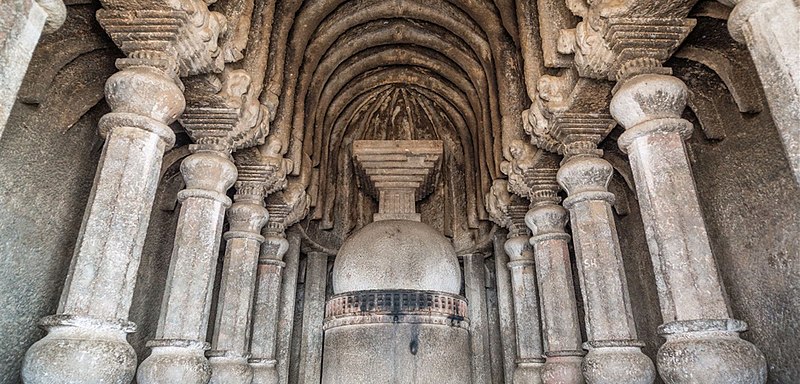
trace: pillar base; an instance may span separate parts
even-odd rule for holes
[[[513,376],[513,384],[536,384],[543,383],[542,378],[542,371],[545,361],[544,359],[538,359],[535,358],[531,359],[525,359],[517,360]]]
[[[170,384],[174,383],[191,384],[207,384],[211,377],[211,367],[204,354],[205,350],[209,349],[209,344],[205,342],[196,340],[166,339],[148,341],[147,346],[152,348],[151,355],[143,361],[139,367],[137,378],[137,384]]]
[[[748,326],[743,321],[728,319],[700,319],[702,320],[678,321],[665,324],[659,327],[659,333],[667,339],[658,352],[657,361],[660,375],[666,384],[702,383],[707,384],[750,384],[765,383],[767,378],[767,365],[763,354],[752,344],[740,338],[739,333],[745,331]]]
[[[542,370],[542,382],[545,384],[581,384],[585,383],[582,371],[582,364],[584,355],[583,351],[560,351],[546,354],[546,361]]]
[[[584,348],[589,349],[583,363],[583,374],[588,384],[652,384],[655,379],[655,368],[651,360],[641,352],[642,343],[631,340],[604,340],[584,343]]]
[[[248,363],[248,357],[227,351],[210,351],[207,355],[212,371],[212,375],[209,384],[238,383],[250,383],[253,378],[253,369]]]
[[[129,384],[133,379],[136,369],[137,358],[134,350],[127,342],[126,335],[135,331],[135,324],[126,320],[108,321],[88,317],[71,315],[56,315],[43,318],[39,325],[47,330],[48,334],[30,347],[25,356],[21,373],[23,382],[27,384],[94,383]]]
[[[252,384],[275,384],[279,383],[279,375],[277,369],[277,361],[273,359],[250,359],[249,363],[253,370],[253,377]]]

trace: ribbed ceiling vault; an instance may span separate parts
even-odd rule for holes
[[[488,190],[492,179],[499,176],[499,164],[503,157],[503,142],[517,137],[521,131],[520,112],[526,108],[527,99],[521,77],[521,57],[513,38],[517,33],[513,2],[508,1],[466,0],[440,1],[422,0],[300,1],[277,1],[274,10],[265,5],[261,15],[275,12],[264,97],[280,100],[271,132],[289,146],[283,149],[296,162],[307,162],[294,170],[314,170],[318,174],[309,190],[316,192],[313,219],[321,219],[323,229],[332,227],[335,206],[340,204],[338,187],[351,140],[379,135],[376,123],[396,116],[386,110],[388,104],[399,111],[406,107],[412,115],[404,124],[434,124],[437,138],[451,140],[460,153],[447,155],[461,166],[465,185],[458,192],[465,203],[465,221],[470,228],[477,228],[486,215],[481,198]],[[408,136],[431,136],[431,127],[418,127],[425,131]],[[454,216],[444,220],[454,222]]]

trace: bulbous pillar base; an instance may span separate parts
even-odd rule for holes
[[[31,346],[25,356],[21,373],[23,382],[27,384],[61,384],[96,383],[129,384],[134,377],[137,360],[135,352],[126,340],[126,334],[135,332],[135,324],[125,320],[110,322],[87,317],[68,315],[54,315],[42,319],[40,325],[49,332],[46,336]]]
[[[209,384],[232,384],[251,383],[253,376],[253,369],[248,363],[248,357],[224,351],[213,351],[208,354],[208,360],[212,370],[212,375]]]
[[[622,341],[597,341],[585,343],[588,352],[584,359],[583,366],[583,374],[588,384],[652,384],[655,379],[655,368],[652,362],[641,350],[642,343],[623,339]]]
[[[249,363],[253,370],[253,377],[252,384],[277,384],[279,381],[279,375],[277,369],[277,361],[273,359],[250,359]]]
[[[513,384],[538,384],[542,383],[542,371],[545,360],[543,359],[525,359],[516,361],[516,368],[513,375]]]
[[[740,338],[739,333],[746,330],[746,323],[731,319],[709,320],[678,321],[665,324],[659,328],[659,333],[667,339],[658,352],[657,361],[660,375],[667,384],[701,383],[708,384],[748,384],[765,383],[767,378],[767,367],[765,357],[754,345]]]
[[[576,351],[569,353],[559,353],[547,354],[546,361],[542,370],[542,382],[545,384],[581,384],[585,383],[582,371],[583,354],[582,351]]]
[[[151,355],[140,364],[137,376],[137,384],[170,384],[174,383],[193,384],[207,384],[211,376],[211,367],[203,352],[210,347],[204,341],[190,340],[166,339],[168,340],[155,340],[148,342],[147,346],[152,348]]]

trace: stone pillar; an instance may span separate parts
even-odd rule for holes
[[[263,181],[244,181],[240,178],[236,183],[237,193],[234,197],[234,202],[228,211],[229,231],[225,233],[224,238],[227,242],[217,308],[217,313],[212,342],[212,350],[207,354],[212,370],[211,383],[250,383],[253,377],[253,371],[248,362],[253,299],[256,283],[256,271],[259,255],[259,249],[264,240],[260,233],[268,218],[268,213],[264,205],[265,187]]]
[[[468,308],[469,320],[471,359],[471,384],[491,384],[491,371],[488,316],[486,304],[486,297],[484,255],[480,253],[471,253],[463,256],[464,280],[465,297],[470,304]],[[519,369],[519,356],[518,358],[517,372]]]
[[[66,18],[66,8],[62,0],[9,0],[0,4],[0,137],[2,136],[7,120],[15,102],[17,93],[22,83],[35,48],[42,33],[51,33],[58,29],[64,22]]]
[[[559,188],[556,178],[558,167],[554,165],[535,168],[531,181],[531,207],[526,215],[525,220],[533,235],[530,240],[535,258],[543,322],[545,352],[546,360],[541,377],[545,384],[582,384],[584,381],[581,369],[584,354],[581,345],[581,337],[568,243],[570,236],[564,232],[568,219],[568,213],[560,204],[558,193]]]
[[[275,356],[278,319],[278,315],[280,308],[282,273],[285,266],[283,258],[288,249],[290,243],[286,240],[281,216],[280,220],[271,220],[264,232],[266,240],[262,247],[260,256],[258,260],[258,276],[251,352],[252,356],[249,362],[255,373],[253,384],[276,384],[280,381],[277,369],[277,361]],[[273,216],[277,216],[272,208]]]
[[[501,336],[501,341],[505,380],[504,383],[509,384],[513,383],[513,374],[516,368],[517,347],[516,344],[516,328],[514,316],[513,296],[510,273],[508,266],[509,258],[505,251],[504,246],[506,239],[506,234],[502,233],[498,233],[493,240],[493,245],[495,261],[496,281],[498,300],[499,321]]]
[[[303,317],[299,375],[298,384],[320,384],[322,369],[323,335],[323,325],[325,313],[327,279],[328,279],[328,255],[320,252],[312,252],[307,255],[305,278],[305,295],[303,309]]]
[[[526,229],[519,231],[510,230],[504,246],[510,260],[508,267],[511,272],[511,279],[517,335],[517,357],[513,380],[514,384],[533,383],[542,383],[542,369],[544,364],[541,333],[539,302],[537,294],[536,271],[533,254],[528,243],[529,237]],[[518,206],[520,211],[517,215],[519,219],[524,218],[525,206]]]
[[[251,355],[249,362],[254,371],[253,384],[277,384],[280,378],[277,364],[276,351],[278,340],[278,328],[280,321],[282,289],[282,273],[286,265],[282,259],[291,246],[286,238],[285,229],[305,217],[308,211],[308,198],[302,181],[289,183],[284,190],[271,194],[266,202],[269,213],[269,221],[263,231],[264,241],[258,261],[257,276],[257,288],[255,294],[253,330],[250,347]],[[293,255],[292,273],[297,274],[297,255]],[[277,165],[285,159],[273,156],[272,163]],[[280,184],[285,179],[273,180],[273,184],[283,187],[286,183]],[[292,299],[290,317],[294,316],[294,301]],[[295,239],[295,253],[299,245]],[[279,174],[285,176],[285,172]]]
[[[41,324],[49,333],[29,349],[23,362],[22,379],[25,383],[63,383],[94,382],[130,384],[136,369],[136,354],[126,340],[126,334],[134,331],[135,325],[127,320],[143,245],[157,185],[164,151],[174,144],[175,137],[169,126],[184,109],[185,103],[180,87],[175,81],[175,73],[140,59],[135,66],[121,58],[118,64],[122,70],[109,78],[106,84],[106,99],[112,110],[99,121],[100,131],[106,138],[72,262],[57,314],[43,319]],[[162,61],[171,61],[166,55]]]
[[[203,353],[210,347],[205,343],[225,209],[231,205],[231,201],[225,194],[237,178],[237,170],[226,149],[203,144],[191,146],[192,154],[181,163],[181,170],[187,187],[177,195],[182,205],[178,222],[167,283],[161,310],[156,339],[147,343],[152,349],[151,355],[140,364],[137,380],[141,384],[172,383],[206,384],[211,376],[211,368]]]
[[[495,180],[490,192],[485,196],[485,205],[492,221],[508,229],[508,234],[503,248],[510,259],[507,265],[510,271],[511,291],[513,299],[514,322],[516,327],[516,366],[513,377],[513,383],[542,383],[542,369],[544,365],[539,303],[537,294],[536,267],[533,254],[529,243],[530,233],[525,223],[525,216],[528,208],[525,200],[519,195],[528,195],[530,190],[524,182],[523,170],[513,167],[519,163],[504,162],[501,167],[508,176],[510,181],[501,179]],[[512,195],[509,191],[514,191],[517,195]]]
[[[567,191],[569,196],[564,202],[564,207],[569,209],[578,268],[586,314],[587,341],[584,345],[588,351],[583,364],[584,378],[591,384],[617,384],[622,383],[651,384],[655,378],[655,371],[652,361],[640,351],[643,344],[638,340],[629,299],[627,284],[618,237],[611,208],[615,196],[606,189],[613,173],[612,165],[600,157],[593,142],[581,141],[582,136],[574,135],[575,141],[567,141],[565,152],[567,156],[557,174],[558,183]]]
[[[300,246],[300,235],[295,232],[288,233],[289,249],[284,257],[284,261],[286,265],[284,269],[281,290],[281,301],[277,331],[276,356],[279,380],[279,384],[287,384],[289,379],[289,374],[290,360],[292,352],[292,339],[293,335],[298,272],[299,270]]]
[[[736,40],[747,45],[763,85],[772,116],[782,140],[791,167],[797,181],[800,182],[800,107],[800,65],[800,4],[792,0],[720,0],[726,5],[736,5],[728,20],[728,27],[732,37]]]
[[[744,322],[731,319],[714,257],[712,253],[683,140],[689,136],[693,127],[690,122],[681,118],[688,96],[688,89],[679,79],[665,75],[646,74],[633,77],[620,84],[612,100],[611,113],[627,131],[619,138],[619,146],[629,155],[655,273],[664,323],[658,331],[668,340],[659,350],[657,362],[660,374],[666,383],[707,383],[712,384],[765,383],[767,374],[765,359],[755,346],[739,338],[739,333],[747,329]]]

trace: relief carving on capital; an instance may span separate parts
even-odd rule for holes
[[[490,220],[499,226],[508,229],[508,238],[520,236],[530,237],[530,233],[525,223],[525,215],[528,209],[527,201],[521,197],[510,193],[509,181],[502,179],[495,179],[489,193],[485,194],[485,204]]]
[[[221,13],[209,11],[208,5],[214,1],[188,0],[154,1],[150,0],[132,2],[124,0],[102,0],[102,8],[97,13],[97,19],[115,43],[128,56],[117,61],[118,68],[140,65],[154,66],[181,77],[196,75],[206,73],[218,73],[222,71],[224,64],[218,41],[219,36],[226,30],[226,18]]]
[[[236,152],[233,156],[238,172],[238,178],[235,185],[238,194],[247,194],[260,196],[263,201],[265,197],[287,187],[287,174],[292,168],[292,160],[283,158],[280,154],[280,141],[271,138],[269,144],[259,147],[250,147]]]
[[[267,107],[261,104],[256,96],[249,92],[251,85],[251,78],[247,71],[240,69],[224,71],[221,76],[212,74],[190,78],[186,82],[187,107],[180,121],[192,139],[199,145],[217,148],[228,152],[263,144],[269,132],[270,115]]]
[[[560,32],[558,48],[561,54],[573,54],[577,71],[582,77],[618,81],[642,73],[661,73],[668,74],[670,70],[660,67],[671,56],[694,27],[695,20],[686,18],[690,10],[698,0],[666,1],[593,1],[571,0],[566,3],[574,14],[582,19],[574,29],[565,29]]]
[[[570,156],[580,154],[588,154],[599,155],[597,146],[615,126],[615,122],[608,111],[612,86],[610,82],[580,77],[574,70],[564,70],[558,75],[545,75],[540,78],[537,87],[537,94],[530,108],[523,112],[524,131],[530,135],[532,144],[548,152]]]

